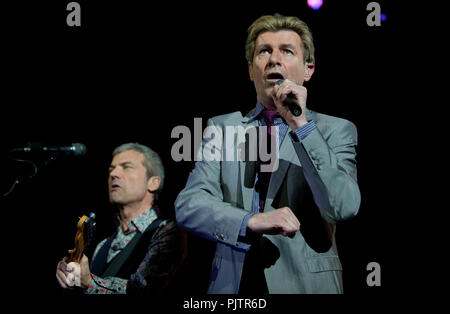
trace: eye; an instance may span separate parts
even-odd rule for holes
[[[292,50],[288,49],[284,49],[284,53],[287,54],[293,55],[294,53]]]
[[[269,50],[267,49],[263,49],[259,51],[259,55],[265,54],[269,53]]]

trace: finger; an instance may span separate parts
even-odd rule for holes
[[[295,237],[296,233],[295,231],[294,233],[288,234],[288,237],[292,239]]]
[[[80,265],[80,268],[89,268],[89,258],[85,255],[83,254],[82,258],[79,265]]]
[[[286,227],[284,231],[285,234],[284,235],[289,237],[292,238],[294,237],[297,231],[299,231],[298,225],[296,223],[294,219],[288,218],[286,222]]]
[[[274,86],[273,91],[273,95],[276,99],[280,100],[280,98],[282,94],[283,87],[286,86],[286,80],[278,80]]]
[[[64,274],[62,272],[58,271],[56,274],[56,277],[58,282],[61,287],[65,289],[69,287],[66,284],[66,278]]]
[[[293,222],[291,217],[286,213],[282,212],[284,213],[281,213],[281,218],[280,216],[282,231],[285,233],[289,233],[295,230],[295,226]]]
[[[300,223],[297,217],[292,211],[289,207],[285,207],[284,209],[287,216],[287,220],[288,218],[291,223],[292,223],[294,228],[299,231]]]
[[[300,227],[300,223],[295,215],[289,217],[290,226],[291,226],[293,231],[295,232],[299,231]]]
[[[58,277],[57,278],[58,284],[59,284],[61,288],[66,289],[69,287]]]
[[[287,220],[284,229],[283,227],[285,235],[287,236],[291,234],[296,233],[298,230],[295,224],[292,220],[288,220],[288,222]]]
[[[283,102],[289,92],[290,93],[295,91],[293,91],[295,84],[287,79],[283,81],[283,82],[279,87],[277,91],[277,98],[281,100]]]
[[[284,217],[280,217],[276,220],[278,220],[278,223],[276,223],[273,230],[274,230],[276,234],[280,234],[284,236],[287,236],[291,234],[296,232],[295,226],[294,225],[288,218]]]
[[[70,262],[72,263],[67,264],[67,271],[71,273],[75,273],[80,272],[81,266],[80,264],[75,262]]]
[[[284,221],[284,228],[283,228],[286,235],[289,234],[297,232],[299,229],[299,222],[297,218],[290,209],[286,207],[282,209],[281,214],[283,215],[282,217]]]
[[[65,269],[67,265],[64,260],[65,259],[61,260],[58,264],[58,267],[62,269]]]
[[[89,264],[89,260],[87,256],[84,254],[83,255],[81,261],[81,263],[85,263]]]
[[[280,87],[276,85],[275,86],[272,93],[272,97],[276,107],[280,107],[279,106],[277,103],[281,102],[280,101],[277,95],[278,95],[278,93],[280,89]]]
[[[70,287],[74,286],[75,276],[73,274],[69,274],[66,278],[66,284]]]
[[[289,220],[292,224],[293,228],[297,231],[298,231],[300,227],[300,223],[296,215],[290,210],[289,210],[288,214],[289,216]]]
[[[73,262],[69,262],[71,263],[67,264],[67,273],[70,274],[75,275],[80,273],[81,266],[80,265],[80,264]]]
[[[274,99],[274,102],[276,110],[279,112],[282,117],[284,117],[284,116],[286,109],[282,102],[283,101],[277,100],[279,99]]]
[[[289,231],[285,230],[285,231],[280,232],[281,235],[286,237],[293,238],[294,238],[297,232],[295,231]]]
[[[58,265],[59,272],[60,270],[66,277],[68,273],[67,268],[67,264],[63,263],[65,262],[61,262]]]
[[[276,84],[275,84],[272,91],[272,95],[275,96],[276,96],[277,93],[280,88],[280,85]]]
[[[287,95],[285,93],[285,86],[284,84],[286,83],[283,83],[283,86],[282,84],[278,90],[277,89],[276,98],[279,99],[280,101],[284,100],[282,98],[283,95]]]

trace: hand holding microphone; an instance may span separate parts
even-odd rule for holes
[[[307,123],[305,112],[306,108],[306,103],[307,91],[305,87],[298,85],[291,81],[286,79],[287,80],[279,80],[275,83],[272,96],[276,107],[280,114],[291,128],[293,130],[297,129]]]
[[[297,98],[291,91],[288,95],[287,93],[285,100],[284,99],[283,104],[287,106],[292,114],[297,117],[301,115],[302,111],[301,107],[297,105]],[[277,85],[281,85],[284,81],[285,80],[281,79],[276,82]]]

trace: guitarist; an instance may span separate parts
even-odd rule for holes
[[[113,157],[109,170],[108,184],[110,202],[116,206],[118,210],[117,218],[119,225],[114,234],[100,242],[94,252],[91,265],[87,257],[83,255],[79,263],[74,262],[66,263],[67,257],[63,258],[58,264],[56,274],[57,280],[62,288],[80,287],[86,294],[148,294],[157,295],[163,293],[182,262],[186,253],[183,235],[173,220],[163,220],[155,203],[164,184],[164,171],[162,162],[158,154],[146,146],[136,143],[128,143],[117,147],[113,152]]]

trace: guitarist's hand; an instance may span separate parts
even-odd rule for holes
[[[91,275],[89,265],[89,260],[84,254],[79,264],[74,262],[66,263],[66,257],[64,258],[58,263],[56,273],[56,277],[61,287],[66,289],[73,287],[81,287],[84,291],[88,288],[91,282]]]

